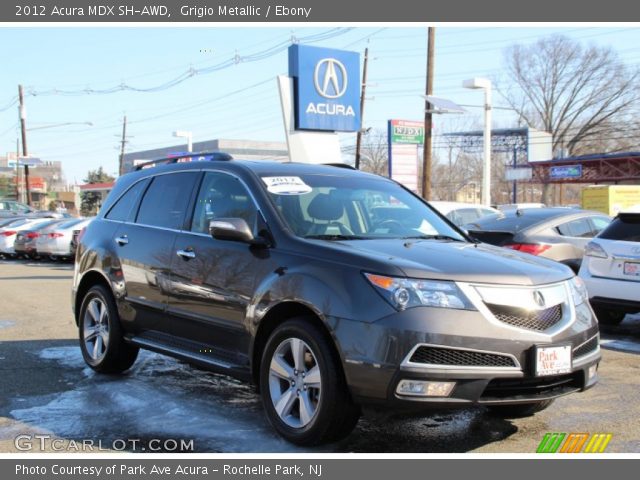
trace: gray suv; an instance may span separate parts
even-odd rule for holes
[[[133,365],[140,348],[163,353],[208,369],[254,382],[261,395],[267,417],[278,432],[291,442],[308,446],[343,438],[354,428],[363,405],[409,412],[422,409],[483,405],[504,416],[530,415],[548,406],[558,396],[587,389],[596,383],[600,354],[598,326],[583,285],[566,265],[473,241],[421,199],[393,181],[351,169],[331,166],[234,160],[220,153],[151,162],[120,178],[97,216],[78,239],[72,298],[82,353],[87,364],[100,373],[123,372]]]

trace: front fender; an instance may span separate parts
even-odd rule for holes
[[[367,282],[361,272],[345,267],[328,270],[324,268],[306,265],[307,269],[282,269],[266,277],[258,287],[247,311],[247,324],[254,334],[261,321],[273,307],[284,302],[294,302],[305,306],[315,313],[328,327],[327,318],[339,318],[370,323],[396,312]]]

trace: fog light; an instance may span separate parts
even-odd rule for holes
[[[398,385],[396,391],[397,395],[420,396],[426,396],[445,397],[449,395],[455,386],[455,382],[436,382],[412,380],[401,380]]]
[[[591,366],[590,366],[588,370],[588,379],[591,380],[596,376],[598,366],[599,365],[595,364]]]

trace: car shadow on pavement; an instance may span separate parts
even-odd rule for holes
[[[482,408],[430,413],[421,417],[404,418],[384,417],[366,412],[352,435],[340,442],[315,448],[299,448],[285,441],[275,433],[264,415],[260,398],[252,386],[228,377],[200,370],[183,362],[149,352],[141,352],[136,364],[124,375],[100,375],[85,365],[75,339],[69,340],[0,342],[1,370],[0,389],[6,393],[0,401],[0,415],[11,419],[9,427],[0,427],[0,440],[11,440],[27,429],[31,432],[47,432],[58,438],[77,441],[92,440],[111,447],[116,440],[136,439],[138,443],[117,443],[139,452],[151,439],[162,440],[193,441],[193,452],[466,452],[517,433],[517,428],[509,421],[492,417]]]

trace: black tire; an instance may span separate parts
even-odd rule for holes
[[[94,370],[101,373],[120,373],[130,368],[134,363],[140,350],[124,340],[116,305],[111,292],[105,287],[101,285],[96,285],[89,290],[83,298],[78,317],[78,325],[80,346],[84,360]],[[91,352],[87,351],[89,347],[85,338],[85,330],[96,316],[103,318],[101,324],[107,324],[106,330],[102,335],[96,334],[94,340],[104,346],[103,338],[107,339],[106,348],[98,348]],[[87,310],[101,304],[105,309],[105,316],[90,314]],[[96,351],[100,354],[95,355]]]
[[[488,407],[490,412],[494,415],[506,418],[518,418],[531,416],[549,407],[554,401],[554,399],[549,399],[540,401],[527,403],[507,405],[495,405]]]
[[[605,325],[619,325],[624,319],[627,313],[618,311],[600,308],[593,308],[599,323]]]
[[[316,326],[310,319],[299,317],[285,322],[274,330],[267,342],[263,353],[260,368],[260,389],[264,408],[268,419],[279,434],[294,444],[308,446],[336,441],[345,437],[353,430],[360,416],[360,408],[353,403],[347,387],[341,363],[328,335]],[[271,361],[276,351],[287,342],[296,339],[302,340],[308,349],[306,358],[310,358],[320,371],[320,394],[315,405],[315,412],[308,424],[298,427],[287,424],[276,411],[270,387],[270,378],[274,381],[270,374]],[[293,401],[298,403],[298,410],[302,400],[299,394],[298,399]],[[302,424],[302,415],[298,416]],[[283,380],[285,386],[289,383]]]

